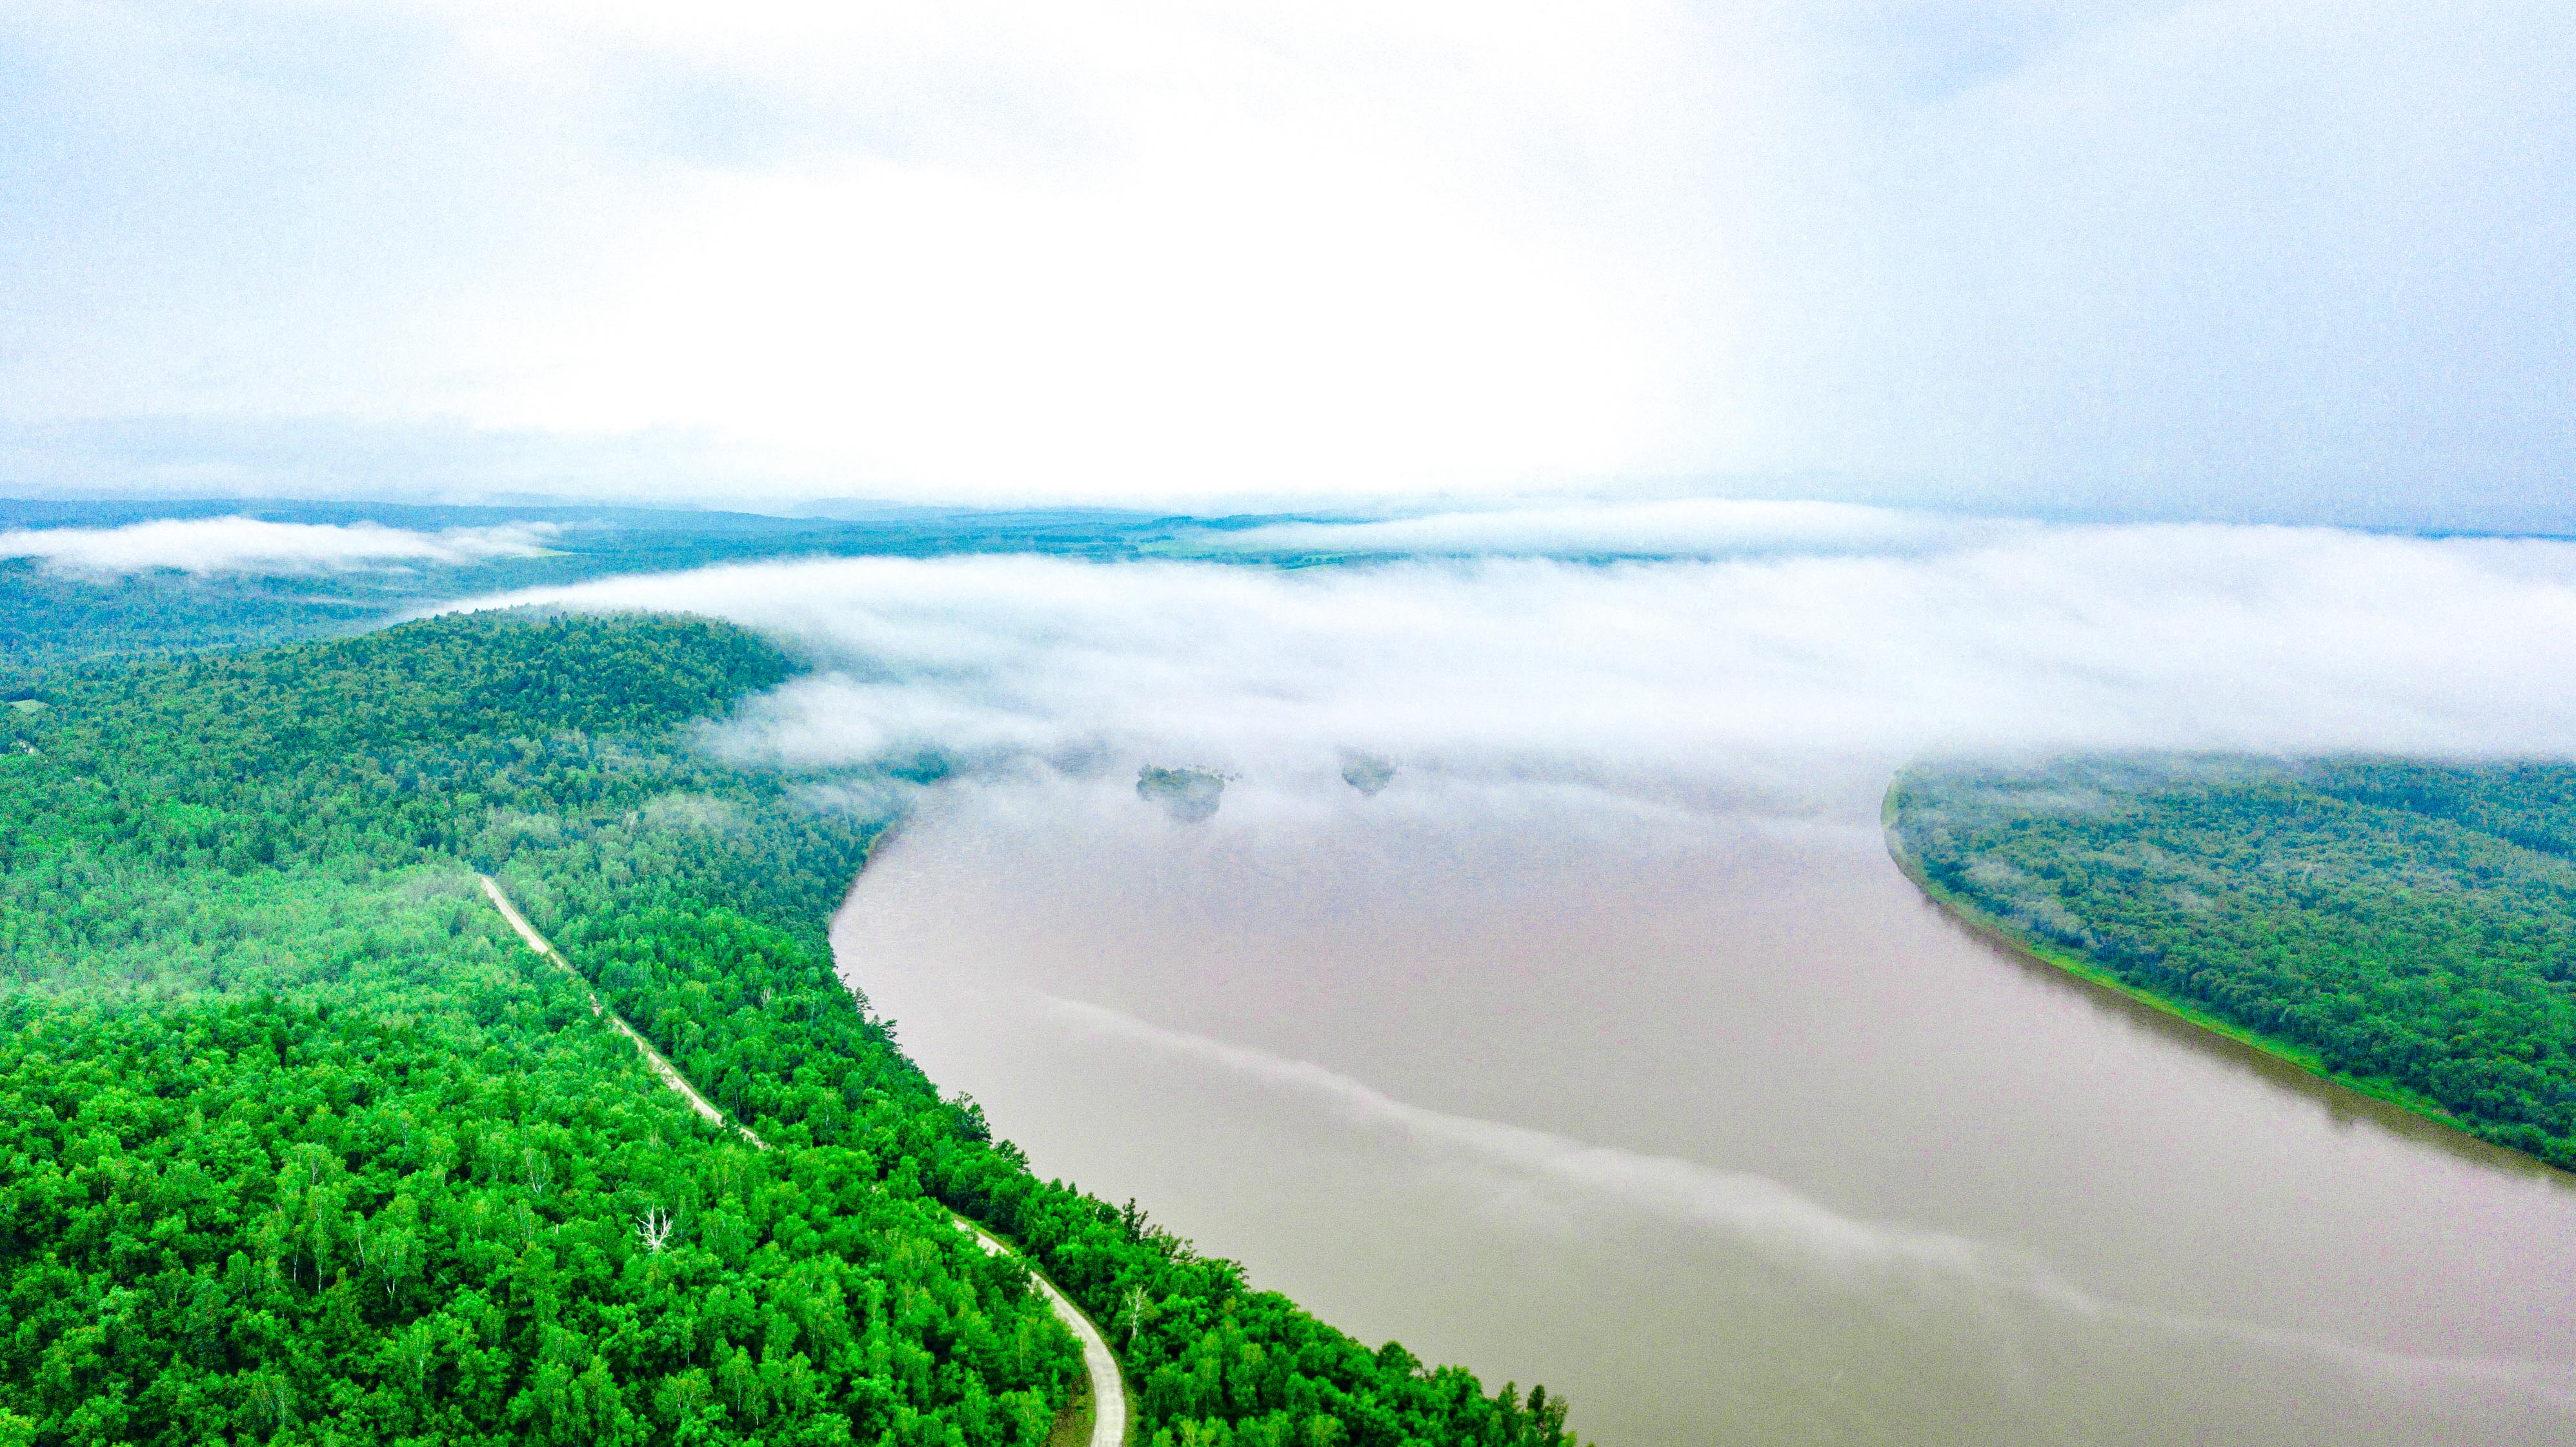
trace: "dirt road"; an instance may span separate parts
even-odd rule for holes
[[[1124,1447],[1128,1414],[1121,1371],[1099,1328],[1033,1265],[1030,1274],[1055,1313],[1080,1342],[1094,1408],[1089,1447]],[[722,1112],[696,1090],[684,1075],[623,1018],[610,1010],[568,961],[525,919],[492,877],[476,876],[493,906],[532,950],[584,984],[593,1011],[632,1041],[665,1085],[681,1095],[698,1115],[716,1125],[727,1125]],[[1013,1255],[1005,1244],[962,1216],[951,1216],[959,1228],[970,1233],[987,1252]],[[766,1142],[738,1122],[730,1127],[756,1147],[766,1150]]]

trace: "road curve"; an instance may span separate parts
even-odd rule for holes
[[[1122,1373],[1100,1329],[1032,1264],[1029,1273],[1053,1310],[1080,1343],[1093,1404],[1093,1426],[1087,1447],[1124,1447],[1128,1416]],[[593,1012],[629,1038],[665,1084],[683,1097],[695,1112],[712,1124],[725,1125],[723,1113],[694,1088],[682,1073],[620,1015],[607,1008],[594,989],[587,992]],[[476,875],[490,902],[530,949],[587,986],[587,980],[523,917],[492,876]],[[1010,1248],[968,1219],[951,1212],[953,1221],[990,1254],[1011,1255]],[[731,1127],[757,1148],[765,1150],[767,1144],[748,1128],[737,1123]]]
[[[1031,1266],[1031,1275],[1057,1315],[1081,1344],[1086,1373],[1092,1386],[1093,1424],[1087,1447],[1124,1447],[1128,1414],[1122,1373],[1101,1330],[1044,1275]],[[964,1217],[955,1216],[957,1226],[971,1234],[984,1249],[993,1254],[1012,1254],[1008,1246]]]

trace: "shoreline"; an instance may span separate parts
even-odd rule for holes
[[[1092,1314],[1056,1284],[1035,1258],[1022,1250],[1016,1240],[952,1209],[951,1219],[989,1252],[1018,1260],[1029,1269],[1032,1281],[1082,1347],[1085,1383],[1079,1399],[1066,1405],[1048,1439],[1051,1447],[1060,1440],[1082,1447],[1123,1447],[1135,1436],[1135,1421],[1128,1405],[1132,1396],[1120,1358]],[[909,813],[900,813],[885,822],[864,848],[859,867],[825,925],[825,948],[836,979],[865,1005],[867,996],[845,973],[830,934],[880,854],[901,833]]]
[[[1899,871],[1945,918],[1993,947],[2100,991],[2298,1072],[2309,1080],[2402,1114],[2409,1123],[2439,1128],[2442,1133],[2508,1156],[2514,1161],[2562,1177],[2572,1174],[2541,1158],[2488,1138],[2430,1098],[2387,1079],[2359,1077],[2328,1069],[2314,1048],[2269,1036],[2231,1020],[2190,999],[2134,984],[2075,952],[2040,942],[1931,879],[1894,831],[1893,789],[1882,807],[1882,842]]]

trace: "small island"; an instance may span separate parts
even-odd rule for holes
[[[1345,751],[1342,757],[1341,778],[1352,788],[1366,797],[1374,797],[1391,783],[1398,769],[1393,762],[1374,755],[1355,751]]]
[[[1228,775],[1196,767],[1166,768],[1148,764],[1140,768],[1136,788],[1139,797],[1162,808],[1171,818],[1184,823],[1201,823],[1217,814]]]

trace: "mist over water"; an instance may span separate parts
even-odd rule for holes
[[[1354,748],[1410,769],[1470,778],[1588,780],[1662,800],[1810,796],[1820,774],[1839,789],[1926,750],[2116,747],[2576,753],[2576,543],[2387,537],[2311,528],[2003,526],[1845,508],[1805,530],[1706,507],[1690,516],[1711,551],[1770,528],[1754,552],[1594,565],[1527,555],[1408,560],[1296,571],[1199,563],[1088,563],[1038,557],[874,558],[716,568],[518,593],[503,600],[707,612],[771,631],[812,653],[820,668],[749,708],[716,742],[741,758],[817,768],[935,751],[973,772],[1022,763],[1057,769],[1193,764],[1285,785],[1335,788],[1341,756]],[[1525,524],[1515,547],[1584,546],[1615,535],[1680,549],[1692,529],[1608,509],[1586,526]]]
[[[2576,1328],[2562,1298],[2576,1220],[2568,1178],[2385,1110],[1999,954],[1947,924],[1887,862],[1875,811],[1890,771],[1919,752],[2151,747],[2570,755],[2576,741],[2576,545],[2197,526],[2087,528],[1697,506],[1647,515],[1537,515],[1313,540],[1583,555],[1641,537],[1677,556],[1609,565],[1494,555],[1320,569],[993,558],[773,564],[595,584],[512,599],[711,612],[788,638],[819,665],[707,736],[726,755],[824,773],[934,749],[956,766],[857,887],[837,929],[842,964],[943,1086],[972,1092],[1040,1167],[1154,1215],[1365,1338],[1574,1394],[1579,1424],[1604,1442],[2545,1442],[2576,1436]],[[1230,775],[1214,818],[1182,825],[1135,793],[1144,763]],[[1344,781],[1353,757],[1393,766],[1375,796]]]

